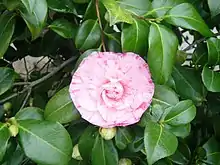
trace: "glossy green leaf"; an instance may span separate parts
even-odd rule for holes
[[[25,155],[22,149],[18,146],[17,147],[17,148],[13,154],[12,155],[7,162],[7,165],[21,165],[23,160],[25,156]]]
[[[73,2],[77,3],[82,4],[90,2],[90,0],[73,0]]]
[[[10,11],[12,11],[16,9],[20,4],[20,1],[16,0],[2,0],[2,2],[6,8]]]
[[[162,84],[166,83],[168,80],[172,72],[172,70],[174,63],[178,45],[178,40],[176,36],[171,30],[166,27],[165,26],[154,23],[152,23],[150,27],[149,40],[148,60],[149,67],[153,78],[155,83]]]
[[[72,23],[65,19],[61,18],[62,19],[58,19],[53,22],[52,23],[52,24],[48,26],[49,28],[61,36],[65,38],[74,38],[76,34],[76,25],[75,27]]]
[[[208,63],[211,65],[215,65],[220,64],[220,39],[214,38],[210,38],[207,40],[208,54]]]
[[[87,7],[85,11],[85,14],[83,16],[83,20],[93,19],[95,20],[97,19],[96,8],[96,4],[95,6],[96,1],[95,0],[91,0]],[[101,3],[99,3],[99,9],[100,17],[103,22],[102,23],[104,22],[104,18],[106,11],[106,10],[103,4]]]
[[[82,23],[82,24],[78,30],[77,35],[76,33],[75,43],[77,48],[81,50],[85,50],[89,49],[96,48],[99,46],[101,37],[101,33],[100,28],[97,21],[95,20],[86,20],[86,21]]]
[[[81,62],[82,62],[84,58],[88,57],[91,53],[99,51],[96,49],[90,49],[86,51],[82,54],[80,56],[76,62],[75,67],[75,71],[79,66]]]
[[[171,24],[179,27],[179,26],[184,28],[194,30],[199,32],[204,36],[209,37],[213,35],[209,28],[206,24],[202,18],[196,10],[191,4],[187,3],[183,3],[174,7],[170,10],[169,11],[165,17],[165,20],[169,23]]]
[[[71,158],[73,146],[70,137],[68,133],[62,125],[58,123],[48,121],[26,120],[24,121],[18,121],[19,127],[19,141],[27,157],[28,157],[35,162],[41,164],[49,164],[54,165],[67,164]]]
[[[91,158],[92,165],[118,165],[118,154],[116,149],[112,141],[111,140],[107,141],[106,141],[98,135],[97,136],[95,140],[94,146],[91,153],[92,159]]]
[[[75,122],[72,122],[68,128],[67,129],[67,130],[71,137],[73,144],[74,147],[77,143],[78,145],[79,140],[81,136],[84,132],[88,126],[88,123],[83,121],[84,120],[79,120]]]
[[[34,6],[37,2],[37,0],[20,0],[23,4],[28,12],[31,13],[33,12]]]
[[[148,41],[147,41],[149,30],[149,26],[145,21],[141,20],[134,20],[132,24],[131,25],[127,24],[124,24],[122,31],[121,40],[122,46],[122,50],[125,52],[133,52],[138,54],[142,56],[145,56],[147,52],[148,45]]]
[[[196,108],[191,100],[185,100],[178,103],[173,107],[171,109],[167,115],[164,120],[165,123],[172,125],[181,125],[190,123],[194,118],[196,114]]]
[[[98,133],[98,129],[93,126],[90,126],[86,128],[86,129],[81,136],[78,143],[79,149],[80,154],[84,160],[90,160],[91,156],[91,153],[93,148],[97,133]]]
[[[0,44],[0,57],[1,59],[7,50],[10,44],[12,36],[14,32],[15,25],[15,21],[14,16],[16,15],[9,13],[6,12],[0,15],[0,39],[1,37]]]
[[[21,110],[18,112],[17,113],[15,116],[16,120],[26,120],[30,119],[37,120],[44,120],[44,111],[42,109],[35,107],[29,107],[25,108]]]
[[[185,138],[188,136],[189,136],[191,129],[191,124],[181,125],[177,126],[169,125],[165,124],[165,128],[171,132],[176,136],[178,137]]]
[[[171,161],[179,165],[184,165],[189,164],[191,154],[190,150],[188,146],[182,142],[178,144],[178,147],[175,153],[171,156],[169,158]]]
[[[216,0],[208,0],[208,5],[211,12],[212,17],[214,17],[218,15],[219,13],[220,15],[220,1]]]
[[[120,7],[120,5],[114,0],[101,0],[101,1],[107,10],[109,15],[110,26],[111,26],[119,22],[123,22],[131,24],[132,22],[133,24],[133,19],[130,13],[125,10],[124,8]]]
[[[51,9],[58,12],[67,13],[76,13],[76,11],[72,0],[61,0],[63,1],[59,0],[47,0],[48,6]]]
[[[154,94],[152,102],[154,104],[158,104],[164,108],[166,108],[176,105],[179,101],[179,99],[176,93],[170,88],[164,85],[156,85],[155,88]]]
[[[208,91],[215,92],[220,92],[220,73],[214,71],[210,69],[206,66],[203,68],[202,75],[202,80],[204,84]]]
[[[160,159],[172,155],[176,151],[178,144],[178,142],[176,136],[166,130],[163,126],[158,124],[151,121],[149,121],[146,126],[145,128],[144,141],[147,158],[148,164],[151,165]]]
[[[72,159],[69,163],[68,165],[88,165],[88,162],[83,160],[82,161],[78,161],[74,159]]]
[[[202,83],[201,77],[200,76],[195,70],[185,67],[183,67],[177,66],[173,68],[173,73],[172,73],[176,86],[176,90],[179,95],[184,99],[188,99],[193,100],[193,102],[197,105],[201,104],[201,102],[205,99],[206,95],[206,92]]]
[[[153,9],[148,13],[146,14],[148,15],[152,14],[158,17],[160,17],[164,16],[167,12],[168,11],[175,6],[182,3],[186,2],[186,0],[177,0],[179,1],[175,0],[153,0],[152,3],[152,7]]]
[[[6,124],[0,123],[0,138],[1,136],[0,141],[0,161],[2,160],[5,154],[7,147],[8,141],[10,137],[10,133]]]
[[[0,95],[1,95],[11,88],[13,84],[15,78],[15,74],[13,70],[9,68],[4,67],[0,67]]]
[[[118,149],[119,148],[121,150],[125,149],[129,143],[131,143],[133,141],[134,137],[132,130],[128,127],[123,127],[125,128],[119,127],[118,126],[117,132],[115,138],[115,143]]]
[[[135,127],[134,132],[135,136],[134,140],[130,143],[129,142],[128,147],[129,151],[134,152],[138,152],[144,149],[144,129],[139,127]]]
[[[54,95],[48,102],[45,109],[44,114],[44,116],[46,120],[55,121],[62,123],[67,123],[73,120],[79,119],[80,117],[80,116],[72,101],[70,97],[69,90],[69,86],[67,86]]]
[[[14,153],[15,152],[18,145],[16,139],[12,138],[10,138],[7,143],[6,151],[4,156],[2,160],[1,162],[0,160],[0,164],[2,164],[2,163],[7,161],[10,160],[11,156],[12,158],[12,153]]]
[[[40,34],[45,24],[47,17],[47,8],[48,10],[47,2],[46,0],[42,0],[38,2],[33,6],[32,12],[29,12],[28,9],[24,8],[20,8],[21,14],[21,15],[26,23],[32,35],[32,39],[36,39]]]
[[[211,164],[216,165],[220,163],[220,146],[219,142],[214,138],[216,137],[211,137],[203,146],[204,150],[205,148],[206,154],[206,159],[204,160],[203,161],[208,164]]]
[[[131,0],[121,0],[117,1],[118,4],[127,11],[128,11],[136,15],[143,15],[149,11],[151,7],[151,3],[150,0],[135,0],[137,1]]]

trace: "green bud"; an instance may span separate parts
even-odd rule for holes
[[[132,165],[132,161],[130,159],[126,158],[123,158],[119,160],[119,165]]]
[[[114,128],[101,128],[100,127],[99,132],[102,138],[106,140],[110,140],[114,138],[116,134],[117,130],[115,126]]]
[[[11,102],[7,102],[3,104],[3,107],[5,111],[9,111],[12,107],[12,106]]]
[[[19,131],[18,127],[14,125],[10,125],[9,127],[9,131],[10,131],[12,137],[16,137]]]
[[[78,144],[76,144],[73,148],[72,158],[78,160],[83,160],[81,156],[79,151]]]

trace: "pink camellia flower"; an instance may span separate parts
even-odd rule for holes
[[[154,92],[154,85],[152,81],[150,72],[147,64],[140,56],[133,53],[126,53],[100,52],[94,52],[83,60],[74,74],[69,89],[71,97],[75,106],[78,110],[83,118],[93,124],[101,127],[108,128],[119,126],[125,126],[133,124],[139,121],[142,115],[147,109],[151,103]]]

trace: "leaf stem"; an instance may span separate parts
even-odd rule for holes
[[[96,0],[96,5],[95,3],[96,7],[96,11],[99,24],[101,32],[101,37],[103,50],[106,52],[106,49],[104,39],[104,34],[101,20],[100,16],[99,7],[99,0]]]

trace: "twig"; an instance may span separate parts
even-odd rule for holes
[[[29,77],[29,72],[27,67],[27,63],[25,57],[22,59],[24,60],[24,64],[26,72],[26,81],[28,81]]]
[[[96,0],[96,11],[97,15],[100,28],[101,32],[101,37],[103,50],[106,52],[106,49],[104,39],[104,34],[101,20],[100,16],[99,7],[99,0]]]
[[[17,93],[15,93],[8,97],[2,100],[0,100],[0,104],[1,104],[25,92],[36,86],[50,78],[66,66],[77,59],[78,57],[79,56],[74,56],[72,57],[61,64],[60,66],[55,69],[50,73],[39,79],[32,82],[30,82],[30,84],[25,88],[21,91]]]
[[[31,94],[32,90],[32,88],[29,88],[29,90],[24,100],[20,109],[23,109],[27,102]]]
[[[187,51],[193,48],[194,48],[194,46],[208,39],[206,38],[208,37],[203,37],[205,38],[202,38],[198,40],[194,41],[194,42],[184,49],[183,50],[183,51]],[[220,32],[219,32],[215,34],[214,33],[213,37],[216,37],[220,35]]]
[[[28,82],[19,82],[15,83],[12,85],[17,86],[30,85],[32,83]]]

